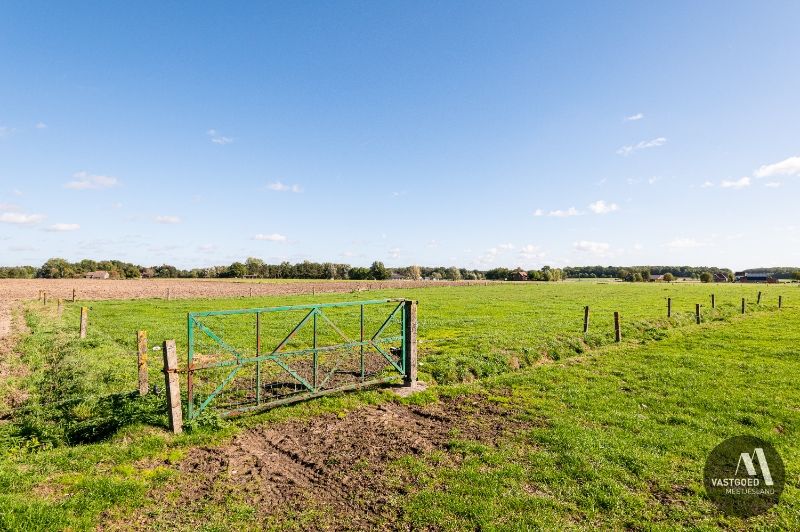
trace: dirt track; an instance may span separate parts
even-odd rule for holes
[[[190,279],[90,280],[82,279],[1,279],[0,284],[0,302],[10,300],[15,301],[37,299],[40,290],[48,291],[48,297],[68,299],[72,297],[72,290],[76,289],[76,298],[82,300],[166,298],[168,294],[172,298],[215,298],[244,296],[255,295],[275,295],[346,292],[371,289],[410,288],[455,285],[484,284],[484,281],[461,281],[457,282],[435,281],[306,281],[244,282]]]
[[[131,520],[125,520],[124,528],[152,529],[167,525],[180,529],[192,529],[200,524],[190,520],[218,506],[226,506],[232,496],[254,508],[261,519],[291,521],[292,512],[314,510],[314,522],[303,522],[306,529],[393,529],[403,507],[392,504],[394,498],[413,488],[416,478],[400,478],[391,471],[391,463],[406,455],[423,457],[429,452],[446,448],[453,439],[470,440],[493,445],[535,423],[518,419],[515,412],[480,398],[467,396],[448,400],[422,407],[389,403],[374,407],[363,407],[342,417],[331,414],[310,419],[284,422],[251,429],[240,434],[223,447],[193,448],[184,460],[173,466],[180,474],[167,491],[181,494],[176,498],[157,491],[148,498],[158,503],[157,513],[146,507]],[[105,527],[116,528],[121,524],[106,523]],[[153,467],[166,464],[150,463],[143,467]]]

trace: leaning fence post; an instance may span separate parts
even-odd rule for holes
[[[163,342],[163,353],[167,408],[170,429],[173,433],[178,434],[182,432],[182,410],[179,383],[177,352],[175,340],[167,340]]]
[[[760,305],[761,301],[762,293],[763,292],[759,291],[757,297],[757,304]]]
[[[80,318],[80,322],[79,335],[81,339],[86,338],[88,325],[88,307],[81,307]]]
[[[696,305],[696,323],[699,324],[701,323],[701,315],[700,310],[701,306],[698,302]]]
[[[147,332],[142,330],[137,332],[137,340],[138,354],[137,358],[138,374],[138,382],[139,394],[143,396],[148,393],[149,385],[148,380],[147,357],[148,348],[147,343]]]
[[[406,300],[404,304],[404,320],[405,329],[404,334],[405,338],[404,367],[405,371],[404,382],[404,386],[411,386],[417,382],[417,331],[418,327],[417,318],[417,301]]]
[[[615,338],[615,342],[621,342],[620,318],[619,312],[615,310],[614,315],[614,320]]]
[[[588,305],[584,307],[584,312],[583,333],[587,335],[589,328],[589,324],[590,308]]]

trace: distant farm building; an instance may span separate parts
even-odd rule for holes
[[[528,281],[528,275],[526,271],[521,269],[522,268],[518,268],[510,273],[508,279],[511,281]]]
[[[713,274],[713,281],[716,282],[726,282],[728,281],[728,277],[724,274],[719,272]]]
[[[664,275],[662,274],[651,274],[649,278],[650,283],[651,282],[660,282],[664,280]]]
[[[735,277],[736,282],[747,283],[777,283],[778,281],[772,273],[764,272],[755,273],[749,272],[736,272]]]
[[[106,280],[110,278],[110,273],[107,271],[96,271],[92,272],[88,272],[83,276],[87,279]]]

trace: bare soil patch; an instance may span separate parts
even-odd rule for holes
[[[231,495],[254,508],[261,519],[280,524],[285,518],[290,525],[293,513],[314,510],[314,522],[304,522],[303,527],[317,529],[360,529],[391,528],[403,511],[401,506],[392,504],[393,498],[414,487],[414,479],[397,479],[385,473],[391,463],[403,456],[420,455],[447,448],[454,439],[477,441],[491,446],[528,426],[531,422],[518,420],[514,411],[478,397],[467,396],[423,406],[408,406],[390,403],[375,407],[360,408],[341,417],[332,414],[311,419],[285,422],[247,430],[224,446],[194,448],[175,468],[180,474],[167,492],[164,487],[148,498],[158,502],[158,509],[151,514],[146,507],[123,526],[144,529],[166,525],[193,528],[192,516],[202,515],[205,508],[224,506]]]
[[[216,298],[319,293],[336,293],[379,289],[445,286],[461,286],[487,283],[483,281],[408,281],[404,280],[386,281],[286,281],[265,282],[231,281],[191,279],[88,280],[84,279],[1,279],[0,284],[0,300],[29,300],[38,298],[39,290],[47,290],[49,298],[70,300],[74,288],[78,299],[86,300],[164,298],[184,299],[189,298]]]

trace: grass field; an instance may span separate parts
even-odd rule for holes
[[[219,476],[214,493],[184,501],[179,495],[192,481],[181,465],[208,445],[225,445],[263,426],[275,426],[327,415],[344,420],[375,404],[434,405],[441,397],[445,418],[457,419],[466,413],[447,410],[453,397],[473,396],[492,408],[468,410],[465,417],[489,424],[510,421],[502,436],[460,433],[455,424],[445,436],[430,436],[423,452],[398,449],[388,458],[375,457],[374,464],[384,481],[374,487],[386,502],[369,526],[446,528],[591,527],[622,528],[728,527],[799,528],[798,490],[800,394],[794,381],[799,369],[800,309],[793,303],[797,286],[683,285],[600,283],[523,284],[325,294],[325,302],[403,296],[419,300],[420,378],[439,385],[403,401],[382,389],[334,396],[222,423],[214,419],[177,438],[164,433],[163,398],[136,398],[135,330],[146,329],[152,342],[174,338],[185,353],[185,313],[191,311],[317,302],[321,297],[297,296],[175,301],[155,300],[91,302],[89,339],[77,340],[77,306],[68,306],[60,322],[52,309],[31,304],[25,314],[32,333],[20,343],[21,362],[30,370],[10,384],[30,397],[28,408],[14,411],[10,421],[0,426],[0,528],[20,529],[87,528],[138,524],[144,527],[226,529],[234,522],[244,528],[340,526],[348,511],[330,513],[336,499],[319,497],[279,513],[259,504],[227,472]],[[704,495],[701,470],[708,451],[727,436],[751,433],[772,442],[784,457],[789,481],[780,506],[747,523],[719,516]],[[613,344],[613,311],[622,313],[623,344]],[[592,307],[590,335],[582,335],[583,305]],[[694,303],[703,303],[703,325],[694,324]],[[247,337],[249,325],[232,326],[229,335]],[[666,297],[673,299],[673,318],[666,319]],[[748,298],[747,316],[740,316],[741,297]],[[717,309],[710,310],[710,292],[716,293]],[[777,295],[784,297],[784,310],[777,311]],[[761,306],[755,304],[757,290],[763,291]]]

